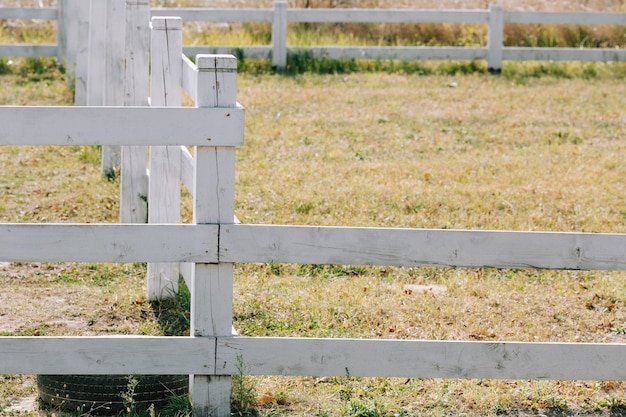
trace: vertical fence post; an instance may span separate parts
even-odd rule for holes
[[[195,169],[193,220],[195,224],[211,223],[216,224],[232,224],[234,219],[235,151],[235,147],[203,147],[197,146],[194,153]],[[229,263],[209,264],[196,263],[193,268],[191,295],[192,299],[191,310],[192,335],[200,337],[205,336],[216,337],[232,335],[233,265]],[[236,58],[231,55],[198,55],[196,60],[198,68],[197,107],[236,107]],[[217,376],[195,375],[192,380],[193,417],[207,416],[220,417],[230,416],[230,398],[231,376]]]
[[[89,19],[88,66],[88,74],[86,88],[87,97],[85,102],[89,106],[100,106],[104,105],[104,89],[105,71],[106,49],[106,18],[107,6],[106,2],[95,0],[90,0]]]
[[[124,55],[125,33],[125,0],[108,0],[107,5],[105,34],[106,32],[105,44],[106,51],[104,64],[105,68],[104,93],[104,106],[122,106],[124,102]],[[120,146],[103,146],[102,151],[102,170],[105,175],[109,177],[115,175],[115,170],[120,166],[121,152]]]
[[[90,26],[89,22],[90,12],[90,2],[83,0],[73,0],[69,3],[71,6],[68,12],[72,11],[72,18],[66,20],[75,22],[76,27],[75,31],[68,38],[68,53],[75,58],[70,62],[74,62],[73,73],[69,75],[74,77],[74,104],[78,106],[83,106],[87,104],[87,84],[89,68],[89,40]]]
[[[273,4],[272,40],[272,68],[285,69],[287,64],[287,1],[275,1]]]
[[[149,0],[126,0],[126,37],[124,91],[124,106],[148,106],[149,84],[150,33],[150,9]],[[146,174],[148,149],[144,146],[121,146],[120,211],[120,222],[125,223],[145,223],[147,219],[148,179]]]
[[[182,102],[182,20],[178,17],[152,17],[151,58],[151,106],[180,107]],[[181,152],[179,146],[151,146],[150,151],[150,174],[148,192],[148,223],[180,223],[180,192]],[[148,263],[148,299],[153,300],[171,297],[178,291],[179,265],[175,263]]]
[[[68,4],[68,0],[57,0],[57,59],[60,64],[67,68],[68,63],[67,56],[68,24],[68,20],[71,20],[71,15],[67,13]]]
[[[487,49],[488,71],[491,73],[500,74],[502,67],[503,33],[504,29],[504,8],[500,5],[490,5],[489,10],[489,17],[488,36]]]

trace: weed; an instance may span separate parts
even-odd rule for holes
[[[231,413],[240,417],[249,417],[258,415],[257,404],[257,388],[255,382],[248,377],[249,369],[249,365],[245,363],[242,356],[238,354],[236,364],[237,372],[238,373],[232,376],[231,403]]]

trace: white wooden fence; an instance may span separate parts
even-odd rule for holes
[[[505,11],[500,5],[492,5],[486,10],[427,10],[405,9],[288,9],[286,1],[276,1],[272,9],[152,9],[152,16],[167,15],[180,16],[186,21],[233,22],[268,22],[272,24],[272,45],[239,48],[207,46],[189,46],[184,48],[186,54],[192,56],[199,53],[231,53],[235,50],[241,50],[246,58],[271,58],[274,67],[282,68],[286,66],[288,53],[308,51],[313,58],[341,59],[453,60],[487,60],[490,71],[500,72],[503,60],[576,61],[626,62],[626,50],[607,48],[559,48],[503,47],[503,31],[505,23],[588,25],[626,25],[626,13]],[[440,23],[488,24],[487,47],[349,47],[317,46],[306,48],[287,47],[287,31],[289,22],[326,23]]]
[[[494,5],[485,10],[427,10],[405,9],[312,9],[288,8],[286,1],[276,1],[271,9],[257,8],[160,8],[151,10],[152,16],[178,16],[187,21],[228,22],[266,22],[272,24],[272,45],[235,47],[223,46],[188,46],[183,49],[188,56],[210,53],[232,53],[236,50],[241,51],[246,58],[271,58],[274,67],[282,68],[286,66],[288,53],[307,50],[312,58],[343,59],[455,60],[487,60],[489,70],[496,72],[500,71],[503,60],[576,61],[626,62],[626,50],[611,48],[561,48],[503,47],[503,28],[506,23],[582,25],[626,25],[626,13],[586,12],[505,11],[502,6]],[[288,22],[327,23],[441,23],[488,24],[487,47],[349,47],[317,46],[306,48],[287,47]],[[76,0],[59,0],[59,8],[29,9],[0,8],[0,19],[59,19],[58,45],[0,45],[0,56],[57,56],[66,58],[73,69],[75,65],[76,42],[85,42],[89,38],[77,36],[77,26],[84,24],[84,8],[91,2]],[[95,7],[105,7],[102,2],[96,2]],[[101,12],[95,16],[105,16]]]
[[[614,365],[626,362],[626,346],[619,344],[577,343],[544,343],[241,337],[232,330],[233,262],[263,262],[373,265],[626,270],[626,234],[606,234],[288,226],[236,224],[234,220],[235,147],[243,144],[243,108],[235,102],[235,60],[234,56],[199,56],[195,66],[181,52],[180,19],[155,19],[152,23],[152,102],[150,107],[0,107],[0,145],[100,145],[149,146],[156,163],[151,164],[150,181],[156,181],[159,169],[171,170],[168,175],[180,175],[193,197],[193,223],[182,225],[174,217],[151,224],[0,224],[0,261],[191,263],[185,270],[192,297],[192,329],[189,337],[104,336],[100,337],[0,337],[0,373],[37,374],[193,374],[192,395],[194,416],[229,416],[230,376],[237,373],[238,357],[245,361],[252,375],[289,375],[344,376],[347,370],[352,376],[464,378],[626,380],[626,368]],[[197,108],[179,108],[176,95],[182,86],[194,100]],[[167,288],[167,279],[167,275],[156,274],[158,285]],[[182,149],[182,145],[194,146],[193,155]],[[180,192],[175,186],[166,199]]]

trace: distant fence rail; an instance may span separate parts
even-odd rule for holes
[[[427,10],[405,9],[328,9],[288,8],[286,1],[276,1],[272,8],[156,8],[151,10],[151,16],[179,16],[185,21],[220,22],[264,22],[272,24],[272,45],[240,46],[217,45],[185,46],[184,51],[187,56],[211,53],[240,53],[247,58],[260,58],[271,59],[273,67],[286,68],[288,54],[305,51],[313,58],[340,59],[453,60],[486,60],[490,71],[497,72],[501,71],[503,61],[581,61],[626,62],[626,50],[614,48],[503,47],[503,30],[506,23],[531,24],[585,25],[617,25],[626,26],[626,13],[585,12],[507,11],[495,4],[484,10]],[[288,47],[287,42],[288,25],[292,23],[451,23],[488,25],[487,47],[444,47],[334,46]],[[54,8],[0,8],[0,19],[58,19],[58,45],[0,45],[0,56],[57,56],[70,62],[74,67],[76,41],[71,39],[77,36],[77,28],[82,18],[88,18],[89,13],[75,13],[77,7],[85,8],[85,0],[82,6],[75,5],[81,0],[59,0],[58,10]],[[88,42],[88,38],[81,38],[77,42]]]
[[[185,21],[235,22],[272,22],[272,45],[247,47],[186,46],[184,50],[189,55],[200,53],[232,53],[239,49],[246,58],[271,58],[274,67],[282,68],[286,67],[288,52],[306,51],[314,58],[341,59],[457,60],[487,60],[489,69],[497,73],[502,67],[502,60],[533,60],[626,62],[626,50],[611,48],[547,48],[503,47],[503,31],[505,23],[542,24],[617,25],[626,26],[626,13],[505,11],[501,6],[493,5],[486,10],[425,10],[403,9],[289,9],[285,1],[276,1],[272,9],[152,9],[152,16],[167,15],[181,16]],[[287,47],[287,31],[289,22],[300,23],[440,23],[488,24],[487,47],[355,47],[317,46],[299,48]]]

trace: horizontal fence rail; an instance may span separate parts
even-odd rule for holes
[[[0,126],[3,126],[2,144],[15,145],[159,145],[238,146],[243,145],[244,115],[243,107],[229,108],[177,108],[155,107],[46,107],[0,107]]]
[[[0,368],[4,373],[27,374],[166,374],[231,375],[239,373],[237,366],[240,360],[245,360],[250,375],[398,377],[409,378],[447,378],[567,380],[626,380],[626,370],[614,365],[626,361],[626,350],[622,344],[578,343],[551,343],[397,340],[296,338],[278,337],[156,337],[134,336],[84,337],[0,337]]]
[[[273,9],[234,9],[164,8],[151,10],[153,16],[175,15],[183,17],[185,21],[220,22],[272,22],[272,45],[234,47],[185,45],[184,50],[188,56],[203,53],[241,53],[247,58],[271,58],[274,67],[285,68],[288,53],[306,52],[314,59],[369,59],[428,60],[487,60],[490,71],[500,72],[503,60],[533,60],[626,62],[626,50],[611,48],[527,48],[503,47],[503,29],[505,23],[538,24],[602,25],[626,25],[626,13],[505,11],[499,6],[492,6],[487,10],[424,10],[402,9],[288,9],[285,2],[275,2]],[[490,32],[486,47],[350,47],[316,46],[297,48],[287,46],[288,22],[297,23],[441,23],[487,24]]]
[[[6,336],[0,338],[0,368],[3,373],[20,374],[118,374],[122,375],[145,374],[213,374],[215,370],[215,340],[210,338],[130,336],[86,337],[50,337]]]
[[[234,337],[230,338],[219,338],[217,342],[217,373],[235,374],[238,355],[250,366],[249,372],[253,375],[326,376],[353,376],[427,378],[452,378],[599,380],[626,380],[626,370],[615,364],[622,363],[626,358],[626,347],[620,344],[487,342],[347,339],[287,338],[257,337]]]
[[[217,254],[218,240],[218,225],[184,225],[96,224],[0,224],[0,259],[5,262],[145,262],[149,261],[172,262],[196,262],[215,263],[219,260]]]
[[[240,262],[346,264],[413,266],[485,267],[523,269],[620,270],[626,270],[626,235],[610,234],[457,230],[322,227],[312,226],[239,225],[223,225],[220,234],[220,260],[228,262]]]
[[[272,45],[234,47],[209,45],[204,46],[194,45],[185,46],[184,51],[189,56],[211,53],[242,53],[246,58],[271,59],[274,67],[285,68],[288,53],[305,52],[315,59],[472,60],[487,60],[489,68],[496,72],[500,71],[503,61],[572,61],[595,62],[626,62],[626,50],[614,48],[523,48],[503,46],[503,24],[610,25],[626,26],[626,13],[589,12],[511,11],[505,11],[499,6],[492,6],[485,10],[426,10],[404,9],[310,9],[288,8],[286,2],[277,1],[272,8],[158,8],[150,10],[151,15],[156,17],[177,16],[186,21],[207,22],[256,22],[272,24]],[[356,47],[316,46],[297,48],[287,46],[287,30],[289,23],[398,23],[412,24],[435,23],[487,24],[489,29],[488,47]],[[77,18],[72,5],[74,0],[60,0],[60,8],[0,8],[0,19],[24,19],[59,20],[58,36],[60,45],[0,45],[0,56],[34,57],[57,56],[65,60],[69,58],[71,68],[75,68],[76,51],[68,50],[77,47],[78,42],[70,38],[79,36]],[[82,69],[77,69],[77,73],[83,74]]]

